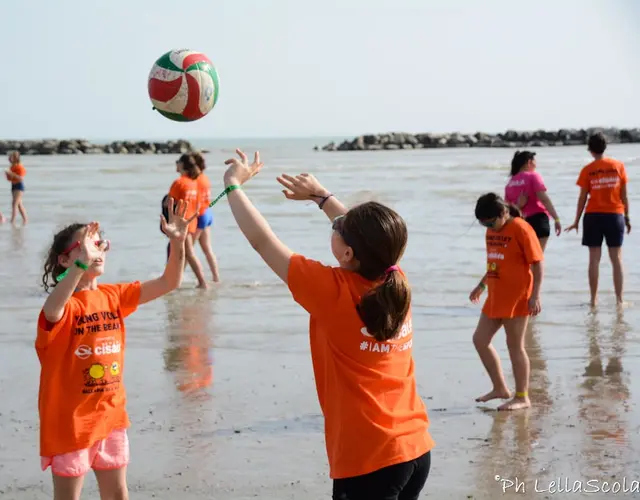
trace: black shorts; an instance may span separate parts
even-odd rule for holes
[[[11,191],[25,191],[25,187],[23,182],[21,180],[20,182],[14,183],[12,183],[11,187]]]
[[[601,247],[604,239],[609,248],[621,247],[623,242],[625,229],[625,222],[623,214],[609,213],[586,213],[583,219],[583,228],[582,245],[589,247]]]
[[[543,212],[529,216],[529,217],[524,218],[534,230],[539,239],[542,238],[548,238],[550,235],[550,225],[549,218],[547,214]]]
[[[431,451],[414,460],[386,467],[368,474],[351,478],[337,479],[333,481],[333,500],[418,500],[429,474],[431,462]]]

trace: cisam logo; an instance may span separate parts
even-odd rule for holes
[[[79,345],[75,351],[75,355],[81,359],[86,359],[93,354],[97,356],[112,354],[117,354],[121,352],[121,342],[110,342],[103,342],[97,345],[93,348],[87,345]]]

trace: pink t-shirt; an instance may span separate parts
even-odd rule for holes
[[[549,214],[542,203],[538,200],[537,193],[541,191],[547,191],[542,177],[537,171],[523,171],[513,176],[505,188],[505,200],[509,203],[517,204],[519,196],[523,193],[527,196],[527,201],[525,205],[522,209],[522,213],[525,218],[539,213],[544,213]]]

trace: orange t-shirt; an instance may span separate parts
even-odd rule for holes
[[[97,290],[87,290],[74,293],[65,306],[63,318],[53,325],[47,321],[42,310],[39,316],[35,346],[41,365],[39,397],[38,403],[40,419],[40,456],[50,457],[91,447],[94,443],[107,437],[113,430],[126,428],[130,425],[125,406],[126,395],[122,377],[124,367],[125,333],[124,318],[136,310],[139,303],[141,286],[139,282],[125,284],[99,284]]]
[[[211,185],[209,180],[205,173],[201,173],[197,178],[199,202],[200,206],[200,211],[199,216],[203,215],[208,210],[210,202],[210,197]]]
[[[410,312],[397,338],[384,342],[377,342],[367,331],[356,310],[362,295],[374,285],[356,273],[339,268],[329,267],[295,254],[291,259],[288,272],[288,284],[294,298],[310,315],[310,345],[318,398],[325,420],[325,436],[331,479],[337,479],[363,475],[388,466],[413,460],[430,451],[435,445],[428,431],[429,421],[426,408],[417,391],[412,353],[413,332]]]
[[[197,181],[188,177],[183,175],[175,181],[170,188],[169,195],[176,200],[184,200],[187,204],[187,218],[191,217],[196,211],[198,203],[198,185]],[[190,223],[189,230],[191,233],[195,233],[197,229],[197,218]]]
[[[487,228],[486,235],[487,265],[487,275],[488,295],[483,310],[486,315],[493,318],[509,318],[515,315],[527,314],[527,302],[531,294],[533,286],[533,275],[531,269],[531,265],[543,260],[543,253],[538,239],[533,228],[523,219],[519,217],[513,219],[498,232]],[[514,307],[525,308],[514,312]]]
[[[7,180],[9,180],[12,184],[16,184],[24,181],[24,178],[26,174],[26,168],[21,164],[15,164],[10,167],[10,171],[17,175],[18,175],[23,178],[20,180],[16,180],[15,178],[11,177],[8,175],[6,175]]]
[[[624,205],[621,198],[621,186],[628,182],[626,171],[623,163],[617,160],[610,158],[604,158],[594,161],[584,167],[581,171],[577,181],[577,185],[587,190],[589,195],[588,202],[586,208],[586,213],[609,213],[624,214]]]

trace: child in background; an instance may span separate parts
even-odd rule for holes
[[[126,337],[124,319],[141,305],[169,293],[181,284],[184,266],[184,244],[191,219],[195,220],[197,213],[187,220],[186,203],[178,202],[176,212],[170,198],[168,221],[163,219],[163,232],[170,238],[172,250],[163,275],[151,281],[114,284],[98,284],[98,278],[103,274],[109,242],[101,239],[98,223],[72,224],[56,234],[45,263],[42,284],[49,294],[39,315],[35,346],[41,366],[39,398],[41,470],[52,469],[55,500],[79,500],[85,474],[92,468],[95,472],[102,499],[127,500],[126,468],[129,461],[129,445],[126,430],[130,425],[125,405],[126,397],[123,381],[124,355]]]
[[[209,207],[211,186],[210,182],[207,176],[204,172],[206,168],[205,160],[202,154],[198,152],[193,154],[193,158],[200,171],[200,175],[196,178],[198,185],[199,193],[200,213],[197,224],[197,229],[194,238],[194,244],[199,243],[204,253],[211,271],[213,279],[216,283],[220,281],[218,265],[216,257],[212,249],[211,242],[211,227],[214,219],[212,208]]]
[[[26,210],[22,201],[25,189],[24,182],[24,178],[26,174],[26,169],[21,163],[20,153],[18,151],[14,151],[9,156],[10,168],[5,171],[6,179],[11,182],[12,206],[12,212],[11,223],[14,224],[17,217],[17,213],[19,212],[23,220],[23,224],[26,225],[28,221]],[[4,217],[0,214],[0,220],[4,221]]]
[[[478,303],[483,291],[488,287],[488,295],[472,340],[492,382],[494,388],[488,393],[476,399],[477,402],[486,402],[495,399],[509,399],[512,395],[505,380],[498,355],[491,342],[498,330],[504,327],[516,385],[515,397],[500,406],[498,410],[515,410],[530,407],[528,392],[530,369],[529,359],[525,347],[525,336],[529,315],[535,316],[541,311],[540,298],[540,289],[543,277],[543,253],[538,239],[532,227],[522,219],[518,208],[508,204],[494,193],[489,193],[478,198],[475,210],[476,219],[486,228],[487,272],[471,293],[470,300],[474,303]]]
[[[189,213],[199,212],[199,197],[197,179],[201,173],[195,162],[194,157],[190,154],[182,154],[176,163],[176,170],[181,176],[171,185],[168,195],[177,200],[181,200],[186,201]],[[189,233],[185,241],[186,259],[194,272],[198,281],[198,288],[208,288],[203,271],[202,266],[194,250],[194,237],[197,230],[197,220],[194,218],[189,227]]]
[[[613,279],[617,305],[623,305],[623,289],[624,275],[622,259],[622,248],[625,230],[629,234],[631,230],[627,185],[628,179],[624,163],[604,155],[607,146],[606,137],[601,133],[595,133],[588,140],[588,150],[594,160],[582,169],[576,182],[580,189],[574,223],[565,230],[567,231],[578,230],[579,222],[586,204],[586,212],[583,219],[583,228],[582,245],[589,248],[588,276],[590,291],[590,306],[596,308],[600,264],[603,241],[606,242],[613,272]]]
[[[505,188],[505,201],[515,205],[521,210],[524,218],[534,230],[540,242],[541,247],[544,252],[550,233],[549,216],[553,216],[556,236],[561,235],[562,227],[559,217],[549,196],[541,174],[537,170],[535,153],[528,151],[517,151],[514,155],[511,164],[510,180]]]
[[[399,263],[407,243],[407,228],[402,218],[391,209],[375,202],[365,203],[348,210],[312,176],[305,174],[294,177],[284,175],[277,180],[286,188],[285,197],[295,200],[314,200],[332,222],[331,248],[340,266],[330,267],[293,253],[280,241],[240,187],[262,168],[258,153],[253,164],[249,166],[245,154],[238,150],[240,160],[230,158],[224,180],[230,206],[237,224],[251,245],[281,280],[287,283],[293,297],[310,315],[310,344],[318,397],[325,420],[325,437],[335,500],[417,500],[429,474],[433,441],[428,431],[429,423],[426,408],[417,391],[412,353],[411,290]]]

